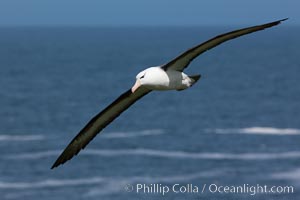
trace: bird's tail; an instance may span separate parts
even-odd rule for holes
[[[201,76],[199,73],[198,75],[194,75],[188,76],[190,80],[189,79],[188,87],[190,87],[194,85],[201,77]],[[185,87],[181,89],[177,89],[177,91],[181,91],[187,89],[187,87]]]
[[[192,85],[196,83],[201,77],[201,75],[199,74],[197,75],[192,75],[188,77],[192,80]]]

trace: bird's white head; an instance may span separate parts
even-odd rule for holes
[[[151,67],[144,70],[137,74],[136,78],[136,82],[134,86],[131,88],[132,92],[135,92],[139,87],[143,86],[149,89],[154,89],[161,85],[166,84],[167,81],[168,83],[168,78],[165,71],[161,69],[161,67],[157,66],[159,67]]]
[[[145,84],[145,80],[146,70],[143,71],[137,74],[136,79],[136,81],[134,85],[131,90],[132,90],[132,93],[134,93],[138,88],[144,84]]]

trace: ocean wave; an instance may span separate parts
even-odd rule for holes
[[[125,156],[143,156],[174,159],[197,159],[220,160],[259,160],[282,159],[289,159],[300,158],[300,152],[298,151],[283,152],[277,153],[231,153],[209,152],[196,152],[176,151],[172,151],[149,149],[143,149],[120,149],[116,150],[104,149],[98,150],[100,149],[90,149],[83,151],[81,155],[98,156],[112,157]],[[11,159],[39,159],[48,157],[53,156],[58,156],[61,151],[43,151],[45,152],[26,153],[22,153],[11,155],[7,155],[6,158]]]
[[[160,129],[154,129],[150,130],[135,131],[129,132],[118,132],[106,133],[101,136],[101,137],[106,138],[129,138],[134,137],[147,136],[156,135],[160,135],[165,133],[164,130]]]
[[[16,154],[6,155],[5,158],[12,159],[23,159],[27,160],[25,159],[31,160],[31,159],[33,160],[38,159],[45,158],[53,156],[57,156],[62,152],[58,150],[54,150],[52,151],[44,151],[28,153],[20,153]]]
[[[296,158],[300,158],[300,152],[295,152],[273,153],[230,153],[208,152],[196,152],[174,151],[169,151],[149,149],[124,149],[120,150],[89,150],[85,153],[89,155],[107,156],[111,157],[112,156],[123,156],[130,155],[142,156],[157,157],[164,158],[187,159],[204,159],[221,160],[225,159],[232,160],[258,160],[279,159]]]
[[[235,133],[242,134],[251,134],[270,135],[300,135],[300,129],[288,128],[283,128],[265,127],[251,127],[247,128],[229,129],[206,129],[207,132],[214,132],[220,134],[237,134]]]
[[[297,169],[289,171],[282,172],[276,173],[271,175],[272,178],[277,179],[281,179],[294,180],[299,182],[300,184],[299,179],[300,181],[300,170],[298,167]]]
[[[44,136],[40,135],[0,135],[0,141],[28,141],[43,140],[45,139]]]
[[[3,194],[3,199],[26,199],[25,197],[33,196],[34,195],[40,191],[36,190],[35,191],[29,190],[19,190],[18,192],[12,191],[13,192],[9,192],[4,195]]]
[[[105,181],[105,179],[101,177],[92,177],[94,178],[78,179],[50,179],[41,181],[33,182],[4,182],[0,181],[0,189],[30,189],[43,188],[67,186],[87,185],[94,184],[104,183]]]
[[[72,179],[51,179],[33,182],[6,182],[0,181],[0,189],[33,189],[44,188],[61,187],[65,187],[83,185],[101,185],[102,188],[107,186],[116,188],[117,190],[121,190],[124,188],[117,185],[123,186],[127,183],[137,183],[135,182],[150,183],[158,182],[167,183],[172,183],[178,181],[186,181],[195,179],[203,177],[210,177],[219,176],[225,172],[221,170],[216,171],[211,169],[211,171],[207,171],[195,173],[186,174],[182,175],[166,176],[144,176],[122,177],[96,177]]]

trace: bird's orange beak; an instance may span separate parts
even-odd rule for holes
[[[133,94],[141,85],[140,81],[141,80],[137,79],[134,85],[131,89],[131,90]]]

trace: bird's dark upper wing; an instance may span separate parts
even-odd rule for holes
[[[52,169],[59,165],[64,163],[72,158],[73,156],[78,154],[81,149],[85,148],[86,145],[104,128],[115,119],[124,111],[133,104],[139,99],[144,96],[151,91],[142,87],[137,89],[133,94],[131,89],[125,92],[112,103],[102,111],[93,118],[88,123],[69,144],[58,158],[51,168]]]
[[[207,41],[188,50],[173,60],[166,64],[161,67],[165,70],[166,70],[170,69],[178,71],[182,71],[188,66],[191,61],[201,54],[210,49],[222,43],[227,41],[241,36],[247,34],[265,29],[279,24],[283,21],[287,20],[287,17],[286,19],[280,20],[273,22],[261,25],[246,28],[226,33],[215,37]]]

